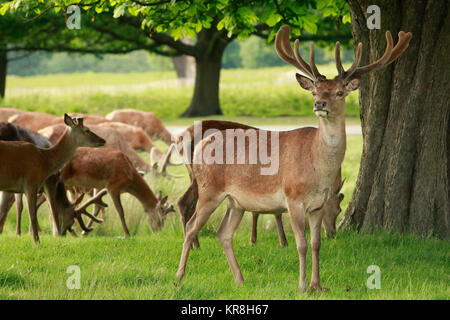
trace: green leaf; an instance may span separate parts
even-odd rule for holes
[[[342,18],[342,21],[344,24],[349,23],[351,23],[351,18],[350,14],[346,14],[348,15],[344,15]]]
[[[3,3],[0,9],[0,13],[1,15],[5,15],[8,10],[10,7],[12,3],[12,1],[4,3]]]
[[[266,21],[265,21],[268,26],[272,27],[279,22],[282,18],[282,16],[275,12],[268,17]]]
[[[125,11],[125,6],[123,3],[122,5],[116,8],[115,8],[113,17],[116,18],[120,17],[120,16],[124,15]]]

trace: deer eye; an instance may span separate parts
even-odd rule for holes
[[[343,94],[343,91],[338,91],[337,94],[339,96],[343,96],[344,92]]]

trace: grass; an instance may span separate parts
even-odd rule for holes
[[[421,239],[408,235],[361,235],[351,232],[338,234],[337,239],[323,239],[321,254],[321,273],[322,285],[329,287],[330,291],[301,294],[297,293],[298,279],[298,256],[287,214],[284,219],[289,245],[286,249],[279,246],[273,218],[269,215],[261,216],[259,224],[259,237],[256,246],[249,245],[251,218],[247,213],[237,232],[234,241],[236,254],[245,279],[244,285],[239,287],[235,284],[224,254],[215,234],[224,212],[224,206],[219,207],[200,234],[201,249],[191,251],[184,282],[176,286],[176,272],[183,242],[181,223],[176,213],[168,218],[162,231],[154,234],[148,226],[136,200],[123,195],[126,218],[132,237],[125,239],[116,212],[111,207],[107,210],[105,223],[97,226],[94,232],[87,238],[55,238],[51,236],[46,210],[40,211],[40,222],[43,230],[40,245],[35,246],[29,234],[19,238],[13,235],[16,216],[11,212],[0,240],[0,299],[7,299],[449,299],[448,275],[449,242],[435,239]],[[351,135],[348,139],[348,148],[343,167],[343,176],[347,178],[343,191],[345,195],[343,208],[347,207],[356,179],[361,151],[362,137]],[[187,188],[188,179],[171,179],[150,176],[146,178],[154,191],[162,189],[174,201]],[[69,276],[66,269],[73,264],[79,266],[81,271],[81,288],[77,290],[67,290],[66,283]],[[369,265],[378,265],[381,271],[381,290],[371,290],[366,287]],[[307,260],[308,279],[311,271],[311,253],[309,249]],[[175,174],[185,173],[185,168],[170,168]],[[27,228],[27,220],[22,228]]]
[[[246,214],[236,233],[234,241],[236,255],[246,281],[242,287],[235,284],[224,254],[215,234],[225,211],[224,203],[217,209],[200,233],[201,249],[191,251],[184,282],[177,286],[175,276],[183,241],[182,227],[178,214],[171,214],[160,232],[154,233],[150,230],[139,202],[127,195],[122,195],[126,219],[132,237],[125,239],[118,217],[108,197],[106,201],[110,204],[103,221],[87,238],[55,238],[51,236],[47,208],[39,209],[39,221],[42,229],[40,245],[34,245],[30,235],[26,234],[29,219],[23,218],[23,237],[14,236],[16,219],[15,210],[11,211],[0,239],[0,299],[449,299],[449,242],[432,238],[424,239],[409,235],[339,233],[336,239],[323,239],[321,253],[321,284],[331,289],[324,292],[298,293],[298,256],[287,213],[283,218],[289,244],[286,249],[279,246],[273,217],[269,215],[260,216],[258,242],[254,247],[249,245],[251,214]],[[131,74],[96,74],[92,73],[27,77],[8,77],[7,96],[0,106],[42,111],[59,115],[63,112],[84,112],[105,114],[116,108],[135,108],[154,112],[163,119],[166,125],[190,125],[195,119],[183,119],[177,118],[188,105],[192,92],[192,85],[179,86],[171,72]],[[312,99],[309,93],[300,90],[289,67],[252,70],[224,70],[221,79],[221,100],[224,116],[214,118],[243,122],[256,126],[273,125],[304,125],[317,124],[317,119],[311,114]],[[346,182],[343,187],[344,199],[341,206],[344,212],[350,200],[357,178],[362,148],[362,136],[348,136],[346,154],[342,169]],[[184,167],[169,168],[172,173],[186,175],[181,179],[170,179],[166,177],[146,176],[147,181],[154,191],[162,190],[173,203],[188,187],[187,171]],[[366,268],[371,265],[378,265],[381,271],[381,290],[370,290],[365,286],[369,275]],[[81,269],[81,289],[71,291],[65,286],[69,276],[66,269],[74,264]],[[347,124],[359,124],[357,93],[353,93],[347,100]],[[311,249],[307,257],[308,279],[311,273]],[[333,66],[321,66],[326,74],[334,74]],[[160,148],[167,149],[165,145],[157,143]],[[148,154],[141,155],[148,160]]]

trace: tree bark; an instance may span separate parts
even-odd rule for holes
[[[5,96],[6,85],[7,67],[7,54],[6,50],[1,50],[1,47],[0,49],[0,99],[3,99]]]
[[[209,29],[205,29],[200,32],[198,36],[198,41],[196,45],[199,53],[196,57],[196,68],[194,92],[189,108],[184,112],[183,116],[188,117],[199,116],[218,115],[222,114],[219,101],[219,86],[222,57],[226,46],[230,40],[220,32],[214,28]]]
[[[173,65],[175,70],[177,74],[177,78],[182,80],[187,79],[194,79],[195,77],[195,59],[193,56],[185,55],[181,55],[172,58]],[[181,41],[184,43],[191,45],[192,44],[189,38],[185,36]]]
[[[384,34],[387,29],[395,36],[401,30],[412,32],[413,36],[408,49],[395,63],[384,69],[362,77],[360,89],[360,114],[363,133],[363,150],[359,174],[352,199],[341,223],[340,228],[371,232],[383,229],[392,232],[406,232],[426,236],[449,237],[449,201],[450,121],[450,90],[448,84],[450,80],[450,64],[448,56],[450,41],[450,20],[447,0],[416,0],[386,1],[377,3],[381,9],[381,30],[369,30],[366,26],[366,11],[372,0],[349,0],[354,42],[363,42],[363,55],[360,65],[368,64],[382,55],[386,45]]]

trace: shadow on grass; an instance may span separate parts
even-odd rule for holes
[[[12,272],[7,272],[3,271],[2,273],[0,270],[0,287],[4,288],[6,287],[12,289],[26,288],[26,283],[27,283],[23,277],[16,273]]]

